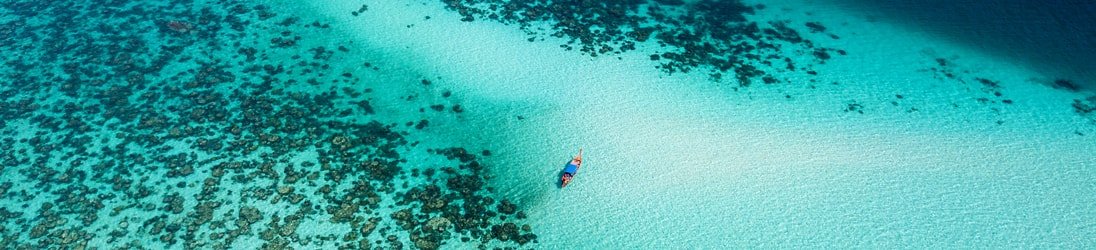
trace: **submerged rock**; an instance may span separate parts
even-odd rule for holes
[[[439,232],[447,230],[451,223],[449,220],[444,217],[435,217],[426,222],[425,229],[428,231],[439,231]]]
[[[511,201],[503,199],[496,207],[496,208],[499,213],[506,214],[513,214],[516,212],[516,208],[517,208],[515,204],[510,203],[510,202]]]

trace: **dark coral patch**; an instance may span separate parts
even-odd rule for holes
[[[768,71],[780,70],[770,60],[792,50],[814,54],[820,63],[830,59],[829,49],[817,47],[814,42],[804,38],[785,21],[759,22],[751,21],[749,17],[759,10],[765,9],[763,5],[750,6],[736,0],[658,1],[654,5],[644,0],[610,1],[506,1],[479,0],[475,1],[443,1],[448,9],[461,13],[465,22],[482,18],[508,24],[514,24],[531,36],[551,36],[565,38],[568,42],[559,46],[567,50],[575,49],[590,56],[624,53],[635,49],[636,44],[652,40],[664,49],[661,53],[649,55],[649,59],[660,62],[657,68],[666,73],[686,73],[701,69],[711,76],[720,76],[724,73],[732,73],[741,86],[748,86],[753,79],[769,75]],[[817,33],[827,30],[820,22],[809,22],[806,27]],[[544,32],[534,27],[541,23],[547,23],[552,29]],[[716,82],[723,77],[710,77]],[[837,50],[844,56],[844,50]]]
[[[1053,81],[1053,85],[1052,86],[1057,89],[1063,89],[1072,92],[1076,92],[1080,91],[1081,87],[1077,84],[1069,80],[1065,79],[1057,79]]]
[[[22,208],[0,207],[2,246],[13,249],[85,249],[93,242],[120,248],[189,249],[222,249],[250,239],[270,249],[303,248],[442,248],[460,238],[478,245],[505,238],[509,246],[528,244],[536,235],[503,230],[497,238],[488,229],[518,222],[523,218],[501,218],[494,197],[482,172],[489,166],[457,146],[425,159],[404,157],[419,144],[406,139],[418,130],[396,126],[387,115],[405,106],[430,107],[427,89],[407,94],[406,103],[385,103],[372,95],[387,94],[372,81],[380,67],[357,58],[367,52],[329,35],[327,21],[280,12],[273,7],[229,1],[198,2],[181,0],[168,9],[153,1],[110,1],[75,5],[70,1],[13,2],[0,4],[0,8],[34,10],[9,12],[0,26],[0,78],[11,81],[0,85],[0,163],[0,204],[21,204]],[[31,137],[18,139],[12,121],[24,124]],[[322,233],[300,227],[318,224],[340,224]],[[419,129],[429,128],[430,114],[408,124]],[[450,110],[461,113],[463,107],[455,103]],[[14,177],[27,185],[13,185]],[[364,5],[354,13],[367,11]]]

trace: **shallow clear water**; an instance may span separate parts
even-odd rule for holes
[[[791,0],[745,4],[748,13],[725,1],[705,13],[724,25],[758,23],[760,38],[742,38],[752,49],[709,57],[681,52],[689,37],[653,37],[624,50],[618,40],[595,40],[613,48],[582,51],[585,40],[571,41],[573,32],[553,37],[555,20],[527,23],[491,20],[486,1],[462,11],[439,1],[301,2],[74,3],[5,3],[1,9],[3,102],[2,241],[4,248],[143,246],[147,248],[375,248],[509,248],[944,247],[1091,247],[1096,229],[1096,183],[1094,98],[1083,67],[1047,71],[1046,58],[1081,61],[1067,49],[1052,49],[1036,58],[1014,46],[986,46],[953,37],[948,22],[914,22],[933,15],[893,16],[867,3]],[[655,13],[672,14],[711,2],[661,3],[659,12],[644,3],[627,14],[653,23]],[[557,184],[561,167],[581,147],[585,163],[573,183],[563,190]],[[1068,30],[1073,23],[1045,11],[1015,22],[1033,22]],[[1034,39],[1030,46],[1083,46],[1093,40],[1083,37]],[[692,31],[719,30],[701,20],[687,26]],[[607,19],[596,29],[635,28]],[[745,65],[753,65],[762,72],[741,81]],[[730,57],[731,71],[712,68]],[[987,22],[986,29],[1008,27]]]

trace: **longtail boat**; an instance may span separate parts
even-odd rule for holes
[[[561,188],[566,187],[572,180],[575,175],[582,164],[582,149],[580,148],[578,155],[574,157],[565,165],[561,178]]]

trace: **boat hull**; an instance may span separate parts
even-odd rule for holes
[[[582,149],[580,149],[579,154],[565,164],[563,171],[561,171],[560,184],[560,189],[565,187],[572,182],[574,176],[582,164]]]

